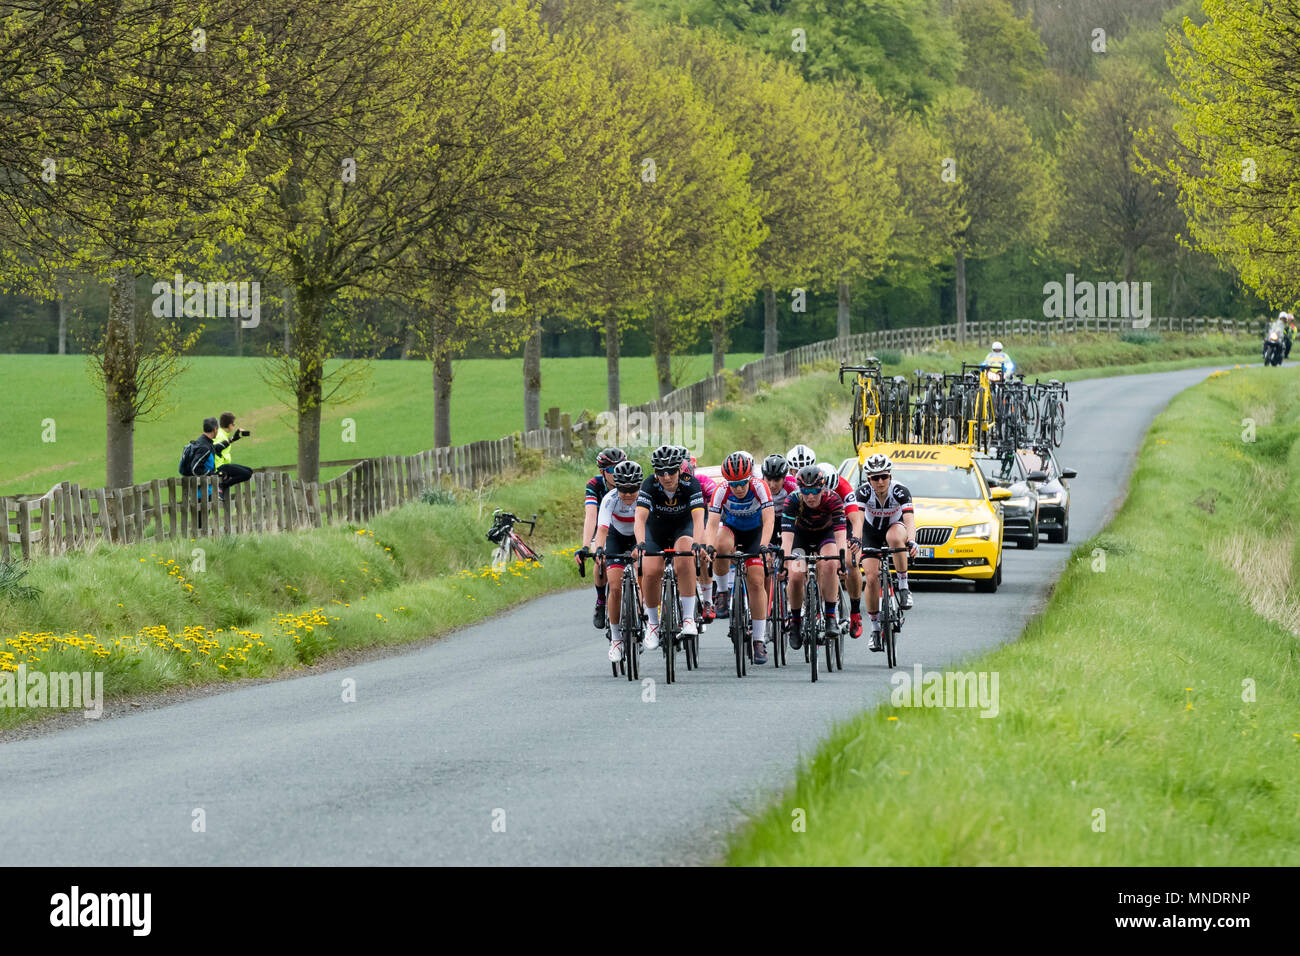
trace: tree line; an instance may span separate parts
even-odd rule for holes
[[[988,0],[373,0],[337,5],[241,0],[127,0],[111,6],[73,0],[0,2],[0,290],[45,306],[65,328],[67,300],[104,290],[104,320],[81,332],[106,398],[108,484],[131,484],[133,423],[156,405],[212,316],[202,307],[158,310],[156,298],[213,281],[256,284],[267,324],[228,314],[219,320],[267,357],[265,374],[297,414],[299,477],[318,477],[321,407],[355,396],[366,359],[392,351],[429,361],[435,400],[434,444],[449,444],[453,359],[469,350],[525,353],[525,427],[538,427],[542,329],[587,330],[606,347],[609,407],[618,407],[620,343],[639,335],[654,356],[661,395],[673,386],[672,355],[704,337],[719,369],[738,324],[761,322],[763,353],[773,354],[814,320],[848,334],[855,310],[887,316],[900,300],[924,301],[934,321],[967,321],[968,306],[1012,287],[1033,303],[1043,279],[1084,265],[1127,281],[1164,269],[1190,305],[1204,291],[1225,311],[1256,308],[1279,289],[1231,254],[1243,236],[1203,220],[1206,136],[1188,117],[1221,102],[1193,71],[1206,63],[1216,3],[1106,3],[1095,27],[1080,5]]]

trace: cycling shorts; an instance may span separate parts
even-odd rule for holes
[[[829,530],[822,532],[809,532],[796,528],[794,534],[792,550],[802,549],[807,555],[820,554],[822,547],[828,542],[833,544],[836,540],[833,531]]]
[[[635,545],[635,538],[631,535],[625,535],[612,529],[608,533],[605,546],[606,554],[625,554],[631,552]],[[631,559],[624,557],[607,557],[606,562],[607,569],[622,568],[631,563]]]
[[[676,541],[683,536],[693,538],[694,530],[694,523],[689,516],[685,520],[674,523],[648,521],[646,527],[646,545],[648,553],[668,549],[673,549]]]
[[[761,528],[747,529],[737,529],[724,522],[724,526],[730,530],[734,536],[736,553],[745,553],[756,554],[761,546],[765,543],[761,536]],[[763,564],[763,556],[757,556],[744,560],[746,566]]]

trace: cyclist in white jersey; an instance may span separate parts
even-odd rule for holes
[[[893,560],[899,576],[899,603],[904,610],[911,609],[913,602],[908,583],[908,557],[915,557],[918,552],[915,540],[915,519],[910,493],[905,486],[892,480],[892,460],[881,453],[869,457],[863,465],[864,481],[851,495],[860,509],[848,516],[855,534],[861,539],[863,548],[907,548],[909,552],[893,554]],[[866,555],[863,560],[871,625],[871,651],[881,651],[879,613],[880,598],[879,575],[879,559]]]
[[[614,488],[605,495],[600,503],[594,542],[598,565],[604,567],[609,583],[608,601],[611,638],[608,655],[610,661],[616,663],[623,657],[621,625],[621,597],[622,575],[630,559],[622,557],[605,557],[606,553],[613,555],[623,555],[632,551],[635,545],[634,529],[637,499],[644,476],[641,466],[636,461],[626,460],[616,464],[612,470]]]

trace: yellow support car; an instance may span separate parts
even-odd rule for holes
[[[958,445],[927,445],[882,442],[860,445],[858,456],[845,459],[838,472],[856,488],[864,483],[861,465],[871,454],[885,454],[894,462],[893,479],[907,487],[912,497],[919,557],[909,560],[909,574],[924,579],[956,579],[973,581],[978,592],[995,593],[1002,580],[1003,520],[1001,502],[1012,495],[1006,488],[989,488],[980,469],[973,463],[971,447]]]

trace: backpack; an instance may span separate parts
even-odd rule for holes
[[[199,477],[208,474],[213,470],[210,466],[211,450],[200,439],[195,439],[187,444],[183,449],[179,465],[179,475],[187,477]]]

